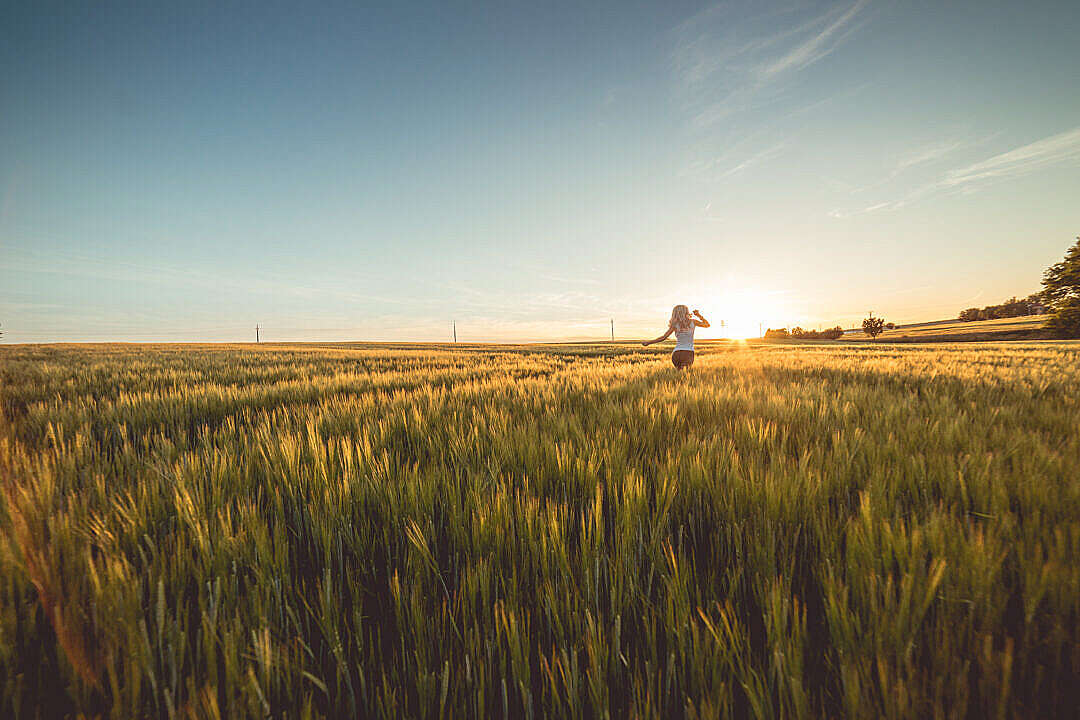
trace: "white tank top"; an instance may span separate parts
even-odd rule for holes
[[[675,351],[685,350],[694,351],[694,331],[696,326],[691,324],[689,328],[685,330],[675,330],[676,342]]]

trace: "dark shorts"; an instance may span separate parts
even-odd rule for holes
[[[692,366],[694,362],[694,351],[690,350],[676,350],[672,352],[671,359],[674,367],[681,370]]]

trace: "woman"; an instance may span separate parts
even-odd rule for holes
[[[667,332],[658,338],[642,342],[643,346],[665,341],[674,331],[677,341],[671,357],[674,367],[680,370],[691,367],[694,361],[694,335],[695,327],[709,328],[710,324],[701,314],[698,310],[694,310],[692,316],[686,305],[678,305],[673,308]]]

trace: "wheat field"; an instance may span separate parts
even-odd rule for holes
[[[665,351],[622,346],[478,347],[252,346],[29,346],[0,348],[0,482],[0,716],[14,718],[461,717],[1069,717],[1080,701],[1080,342],[982,345],[715,345],[685,374],[672,370]]]
[[[1032,340],[1040,337],[1052,337],[1052,333],[1043,328],[1049,316],[1045,315],[1036,315],[967,322],[960,321],[906,326],[884,331],[874,342],[934,341],[966,341],[974,339],[981,341]],[[843,341],[871,341],[863,332],[842,335]]]

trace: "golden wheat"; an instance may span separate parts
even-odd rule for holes
[[[506,347],[190,346],[9,347],[0,356],[2,507],[0,511],[0,714],[6,717],[681,717],[900,717],[1069,716],[1080,700],[1080,344],[956,346],[718,345],[703,351],[691,373],[675,373],[662,353],[619,346]]]

